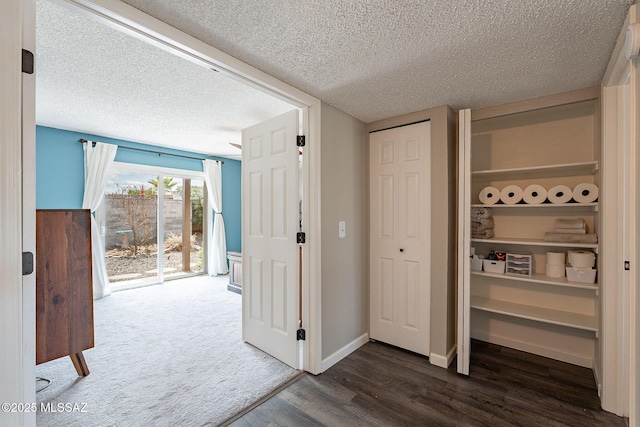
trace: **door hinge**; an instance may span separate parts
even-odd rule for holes
[[[297,341],[304,341],[306,338],[306,331],[303,329],[298,329],[297,332]]]
[[[33,273],[34,269],[34,258],[33,253],[29,252],[23,252],[22,255],[22,274],[25,275],[29,275]]]
[[[304,147],[306,143],[306,139],[304,135],[297,135],[297,146],[300,147]]]
[[[630,269],[630,261],[624,261],[624,269],[625,271],[629,271]]]
[[[297,242],[298,244],[302,244],[306,243],[306,233],[302,232],[298,232],[297,235]]]
[[[34,57],[33,53],[27,50],[23,49],[22,50],[22,72],[28,74],[33,74],[34,72]]]

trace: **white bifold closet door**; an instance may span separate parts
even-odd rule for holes
[[[429,356],[430,348],[430,200],[430,121],[370,133],[370,309],[370,338]]]

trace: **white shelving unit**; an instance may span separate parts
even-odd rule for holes
[[[527,102],[514,105],[514,114],[506,114],[503,107],[495,117],[490,108],[475,114],[483,119],[472,121],[474,116],[468,109],[461,113],[460,144],[460,233],[458,333],[458,372],[469,373],[469,341],[472,337],[591,368],[598,353],[600,283],[580,283],[545,275],[546,252],[565,252],[571,249],[585,249],[600,253],[600,243],[546,242],[543,233],[552,231],[557,218],[584,218],[591,233],[599,234],[599,202],[529,205],[525,203],[484,205],[479,202],[479,192],[487,185],[499,190],[513,183],[524,189],[529,184],[538,184],[548,189],[561,184],[572,188],[581,182],[600,183],[599,143],[599,99],[596,91],[588,91],[564,102],[530,110],[522,107]],[[470,270],[469,254],[473,245],[476,253],[487,256],[490,251],[531,253],[534,260],[532,275],[500,274]],[[471,210],[475,206],[492,208],[496,236],[489,239],[471,238]]]
[[[593,211],[597,211],[598,205],[597,201],[592,203],[577,203],[555,204],[547,203],[535,205],[529,204],[515,204],[511,205],[503,204],[486,205],[482,204],[471,204],[471,207],[486,207],[500,209],[504,208],[515,209],[541,209],[564,210],[568,210],[579,211],[584,210]]]
[[[566,279],[566,277],[558,278],[550,277],[540,273],[535,273],[531,276],[524,276],[504,274],[498,274],[481,271],[471,271],[471,275],[483,277],[490,277],[496,279],[512,280],[539,284],[553,286],[567,287],[591,290],[598,292],[599,288],[597,284],[591,284],[575,282],[571,282]]]
[[[592,316],[571,312],[544,308],[542,307],[503,301],[473,296],[471,298],[471,307],[474,309],[545,323],[577,329],[594,332],[598,331],[596,316]]]
[[[561,164],[554,164],[539,166],[502,169],[479,170],[470,172],[473,180],[482,181],[497,179],[511,180],[527,178],[552,177],[560,177],[586,175],[594,175],[598,170],[598,161],[591,161],[587,162],[581,162]]]
[[[471,239],[471,242],[475,243],[497,245],[510,245],[533,246],[537,246],[553,248],[561,248],[570,249],[574,248],[593,249],[598,249],[598,243],[575,243],[553,242],[548,242],[541,239],[526,239],[502,237],[496,237],[489,239]]]

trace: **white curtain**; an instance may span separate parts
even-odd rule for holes
[[[95,142],[95,148],[90,140],[84,144],[85,164],[85,187],[82,208],[91,210],[92,266],[94,299],[98,299],[111,294],[106,268],[103,238],[95,218],[94,213],[101,203],[104,193],[106,181],[111,167],[114,161],[118,146],[117,145]]]
[[[228,268],[226,258],[226,238],[222,213],[222,190],[221,167],[220,162],[212,160],[203,160],[203,165],[206,185],[208,190],[208,197],[211,203],[214,213],[214,221],[211,235],[208,246],[208,271],[209,275],[219,275],[228,273]]]

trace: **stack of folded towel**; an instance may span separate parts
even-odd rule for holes
[[[492,213],[491,208],[479,207],[473,207],[471,210],[471,237],[474,239],[489,239],[494,237],[494,229],[495,225]]]
[[[574,219],[556,219],[554,232],[549,232],[545,233],[544,241],[549,242],[574,243],[597,243],[597,234],[588,234],[587,226],[583,218],[576,218]]]

